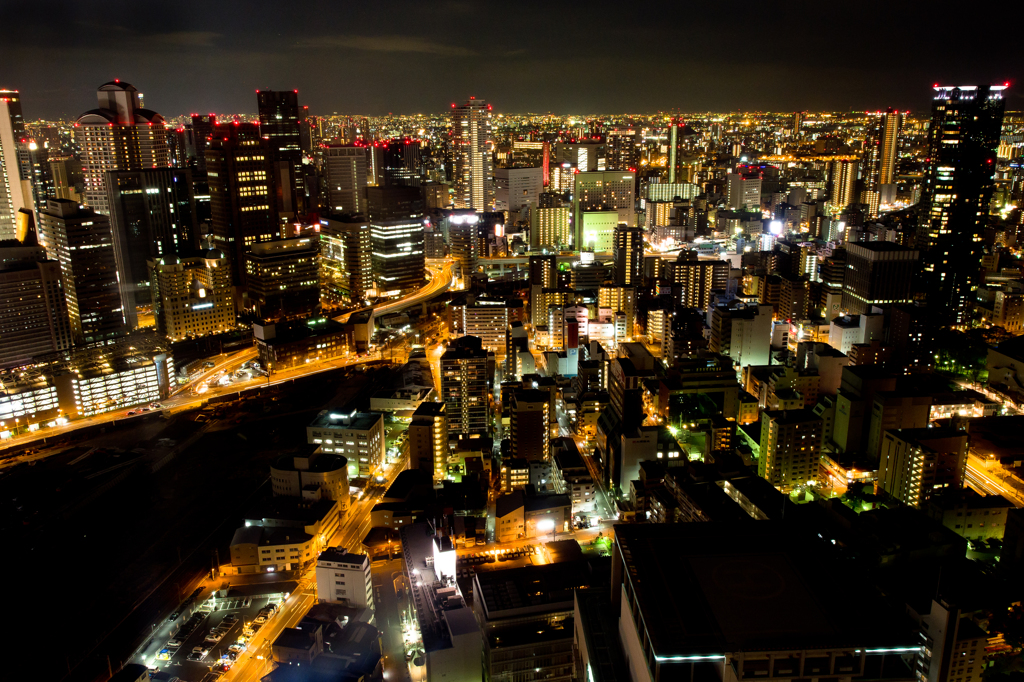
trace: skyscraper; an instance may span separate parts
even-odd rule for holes
[[[490,211],[494,203],[493,173],[491,115],[491,105],[472,96],[463,106],[453,105],[451,119],[451,138],[454,156],[455,208],[470,208],[480,211]]]
[[[280,234],[271,185],[273,174],[269,141],[262,136],[261,126],[254,124],[236,122],[232,124],[219,124],[214,129],[206,153],[212,219],[211,232],[215,246],[223,251],[231,261],[233,283],[237,286],[243,285],[245,276],[244,255],[249,245],[257,241],[267,241]]]
[[[355,301],[362,300],[373,284],[370,230],[369,222],[360,219],[342,220],[331,218],[322,218],[320,234],[320,256],[322,292],[332,300],[340,301],[344,300]]]
[[[858,172],[858,162],[853,160],[837,160],[832,163],[831,176],[831,184],[830,203],[837,209],[844,209],[855,201],[855,194]]]
[[[918,251],[890,242],[871,242],[851,243],[847,245],[848,265],[844,280],[842,306],[844,311],[854,314],[868,313],[875,306],[886,306],[910,302],[913,279],[918,265]]]
[[[368,180],[367,161],[367,147],[361,145],[329,145],[323,151],[324,176],[326,204],[325,208],[332,213],[362,214],[366,212],[366,189]]]
[[[923,275],[922,287],[932,313],[941,324],[961,326],[968,322],[979,280],[982,230],[993,192],[996,151],[999,143],[1004,107],[1003,92],[1007,86],[936,86],[929,132],[929,153],[917,235],[917,248],[922,251]]]
[[[644,265],[644,232],[642,228],[620,225],[615,228],[614,241],[614,276],[616,284],[638,286],[642,282]]]
[[[421,218],[401,219],[403,220],[370,221],[371,258],[373,277],[379,296],[395,296],[420,288],[423,284],[425,271],[424,224]]]
[[[464,336],[454,340],[442,356],[440,362],[441,396],[446,406],[449,433],[456,435],[484,434],[489,430],[488,417],[488,352],[483,349],[480,337]]]
[[[263,135],[268,138],[271,152],[277,214],[281,220],[304,213],[306,196],[301,139],[301,126],[305,111],[298,105],[298,90],[287,91],[257,90],[259,121]]]
[[[75,123],[75,137],[80,149],[85,185],[85,199],[90,208],[104,215],[109,214],[106,187],[106,172],[120,170],[136,170],[167,167],[169,163],[166,126],[163,117],[156,112],[143,108],[141,95],[133,85],[116,80],[99,86],[97,94],[99,108],[88,111],[78,117]]]
[[[77,343],[90,343],[101,342],[127,334],[135,326],[135,311],[123,300],[118,281],[117,264],[109,218],[88,208],[81,208],[76,202],[60,199],[51,199],[40,213],[40,241],[51,258],[60,262],[63,284],[73,335]]]
[[[150,303],[150,271],[148,261],[168,255],[191,252],[199,247],[199,239],[191,171],[187,169],[160,168],[156,169],[109,172],[106,179],[112,233],[123,299],[132,307]]]
[[[150,261],[151,274],[150,279],[154,315],[158,332],[172,340],[228,332],[236,325],[233,289],[228,259],[219,249],[209,249],[182,257],[172,254]]]
[[[631,226],[635,225],[635,173],[620,171],[594,171],[575,174],[574,205],[574,228],[576,232],[574,243],[575,248],[580,248],[585,242],[583,235],[584,223],[583,212],[615,211],[617,214],[616,223]]]
[[[315,235],[253,243],[246,255],[246,286],[249,297],[249,303],[255,310],[257,317],[264,320],[304,319],[315,315],[320,310],[320,297],[318,251],[319,242]]]
[[[19,146],[25,135],[24,123],[19,92],[10,90],[0,90],[0,240],[16,239],[15,225],[18,212],[22,209],[31,209],[31,193],[26,194],[22,184],[19,166]]]
[[[752,210],[760,210],[763,173],[758,168],[749,168],[741,166],[736,169],[737,173],[729,173],[726,177],[726,201],[729,208],[737,210],[746,208]]]

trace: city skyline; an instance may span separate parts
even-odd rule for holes
[[[858,7],[858,16],[886,18],[851,42],[848,50],[836,50],[836,32],[851,21],[847,7],[811,7],[799,2],[735,12],[725,22],[717,9],[681,5],[633,17],[610,3],[589,6],[585,15],[569,5],[519,5],[516,16],[498,8],[451,1],[436,8],[399,1],[350,12],[315,3],[302,6],[257,2],[243,18],[231,7],[188,7],[159,18],[150,7],[107,5],[86,10],[55,1],[50,14],[65,20],[42,24],[38,14],[15,6],[3,9],[4,24],[22,27],[0,46],[6,87],[22,91],[28,118],[72,118],[95,84],[118,78],[138,85],[149,96],[148,106],[163,112],[251,111],[252,88],[298,89],[315,115],[360,111],[372,114],[439,111],[470,94],[486,98],[502,111],[534,112],[870,110],[893,107],[920,111],[930,83],[1020,82],[1011,41],[992,40],[990,25],[998,13],[995,3],[982,3],[957,20],[957,50],[948,50],[941,39],[947,19],[910,6],[869,3]],[[519,31],[478,30],[518,18]],[[565,44],[565,26],[587,39]],[[1020,108],[1022,94],[1010,92],[1008,110]],[[652,84],[648,88],[608,87],[638,81]],[[38,35],[44,30],[49,37],[46,50],[39,49]]]

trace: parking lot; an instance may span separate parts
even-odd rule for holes
[[[232,590],[222,597],[212,596],[200,604],[194,614],[181,614],[183,621],[172,636],[155,640],[148,645],[144,656],[148,665],[190,682],[201,682],[211,674],[218,675],[227,671],[247,647],[247,642],[277,616],[279,606],[288,593],[275,590],[294,588],[295,583],[278,583],[269,594],[239,594],[245,589]]]

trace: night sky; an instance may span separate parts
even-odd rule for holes
[[[20,89],[26,118],[74,116],[95,106],[95,87],[116,77],[132,83],[145,95],[146,106],[164,114],[255,112],[257,88],[296,89],[313,114],[438,112],[471,95],[494,102],[495,111],[577,113],[768,110],[928,109],[932,83],[1012,82],[1007,109],[1024,109],[1024,67],[1012,26],[1018,19],[1007,2],[746,2],[589,2],[345,1],[288,0],[144,2],[123,0],[34,2],[0,1],[0,87]]]

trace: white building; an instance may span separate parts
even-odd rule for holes
[[[868,314],[838,317],[831,321],[829,328],[829,345],[847,355],[854,344],[868,343],[874,339],[884,340],[884,316],[880,312]]]
[[[368,478],[376,473],[383,462],[385,454],[384,421],[382,413],[368,412],[362,413],[354,410],[349,413],[342,413],[332,410],[323,410],[307,428],[307,443],[320,445],[323,452],[340,454],[348,458],[349,478]]]
[[[509,211],[511,215],[517,213],[524,207],[537,207],[539,200],[539,196],[543,189],[543,168],[503,168],[495,169],[495,211]]]
[[[349,553],[343,548],[331,547],[319,554],[316,567],[316,577],[318,601],[343,604],[347,606],[374,609],[373,590],[369,556]]]
[[[325,183],[327,194],[327,205],[330,210],[339,213],[365,213],[367,177],[367,152],[365,147],[353,145],[330,145],[323,149]]]
[[[727,204],[730,209],[737,210],[748,207],[754,210],[760,210],[762,181],[760,173],[731,173],[726,176]]]

